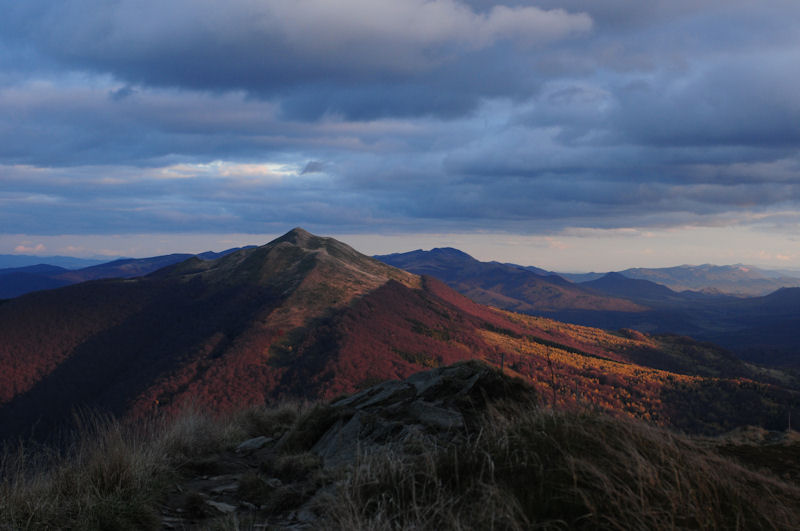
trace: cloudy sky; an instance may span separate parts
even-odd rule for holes
[[[0,253],[145,256],[164,252],[217,250],[236,245],[265,242],[295,226],[344,239],[364,252],[377,253],[452,245],[478,256],[563,270],[602,270],[687,263],[742,263],[800,269],[800,4],[795,0],[552,0],[496,2],[481,0],[0,0]]]

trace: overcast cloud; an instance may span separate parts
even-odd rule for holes
[[[4,234],[273,233],[300,225],[320,233],[503,233],[545,238],[588,229],[648,231],[708,227],[788,234],[797,233],[800,192],[800,7],[796,1],[715,0],[631,2],[620,0],[513,1],[463,0],[119,0],[0,0],[0,225]]]

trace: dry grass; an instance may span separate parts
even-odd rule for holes
[[[0,457],[0,530],[35,529],[159,529],[161,524],[158,506],[167,485],[193,466],[252,436],[263,435],[284,439],[284,449],[270,462],[241,480],[239,495],[268,508],[268,513],[293,510],[313,496],[319,516],[314,528],[379,530],[416,529],[793,529],[800,518],[800,491],[797,486],[743,467],[689,438],[638,422],[589,413],[561,412],[502,403],[490,406],[485,416],[458,446],[434,446],[431,439],[408,441],[404,450],[373,454],[340,471],[325,471],[318,457],[307,451],[332,418],[328,406],[291,404],[268,409],[256,408],[219,418],[189,411],[171,421],[159,420],[131,428],[111,419],[95,418],[84,422],[80,438],[64,452],[31,451],[22,446],[7,449]],[[216,529],[257,529],[259,516],[233,514],[208,524]],[[284,486],[276,488],[265,483],[267,477],[278,477]]]
[[[491,414],[480,432],[472,434],[468,443],[454,448],[429,449],[419,455],[393,454],[363,458],[325,505],[330,528],[367,529],[649,529],[794,529],[800,518],[800,490],[776,478],[751,471],[702,448],[689,439],[642,423],[592,414],[526,410],[513,415]]]
[[[133,429],[106,418],[96,417],[83,420],[81,430],[82,436],[61,453],[50,450],[29,451],[23,445],[4,451],[0,463],[0,529],[156,529],[160,524],[160,518],[154,509],[156,498],[173,469],[163,452],[148,435],[149,429],[142,427]]]
[[[76,436],[59,451],[44,447],[8,446],[0,453],[0,530],[45,529],[161,529],[161,519],[156,507],[166,485],[188,469],[202,465],[202,459],[255,435],[283,433],[295,424],[296,419],[307,407],[298,403],[286,403],[274,408],[250,408],[229,416],[212,416],[191,408],[173,418],[152,419],[132,426],[108,417],[85,415],[79,420]]]

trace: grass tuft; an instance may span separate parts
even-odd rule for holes
[[[56,529],[68,527],[75,529],[157,529],[161,523],[154,508],[155,501],[172,469],[160,450],[149,443],[148,427],[141,426],[135,429],[103,416],[85,416],[81,421],[82,436],[62,452],[44,449],[31,453],[21,445],[15,450],[6,450],[0,460],[0,528],[17,529]]]
[[[496,409],[486,418],[482,429],[472,434],[466,444],[447,448],[434,448],[417,455],[391,453],[363,457],[325,505],[332,528],[365,529],[532,529],[793,529],[800,516],[800,488],[740,466],[686,438],[646,424],[599,415],[526,409],[509,416],[507,406],[502,414]]]

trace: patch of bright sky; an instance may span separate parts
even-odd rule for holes
[[[159,169],[155,171],[155,177],[165,179],[188,179],[202,177],[229,178],[253,178],[273,180],[278,181],[286,177],[296,175],[303,169],[295,165],[272,163],[238,163],[227,161],[217,160],[210,163],[196,164],[176,164]]]

